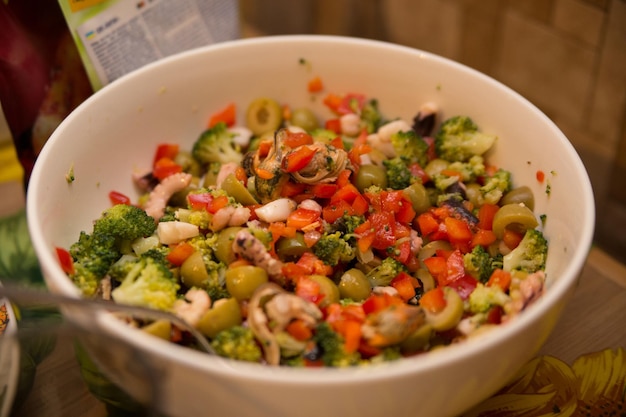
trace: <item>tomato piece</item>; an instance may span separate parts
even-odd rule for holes
[[[462,253],[457,249],[452,252],[448,257],[446,261],[446,273],[442,280],[438,283],[443,286],[448,285],[456,281],[464,276],[465,274],[464,262]]]
[[[448,285],[450,287],[456,290],[459,295],[463,300],[467,300],[476,287],[478,282],[475,278],[468,274],[465,274],[463,277],[459,278],[453,282]]]
[[[447,303],[445,299],[445,295],[441,287],[437,287],[424,293],[420,299],[420,306],[426,310],[432,313],[436,313],[440,312],[445,308]]]
[[[478,210],[477,216],[478,218],[477,228],[485,230],[492,230],[492,226],[494,217],[498,210],[499,210],[499,206],[495,204],[485,203]]]
[[[353,113],[359,113],[364,106],[366,98],[363,94],[353,93],[347,93],[341,100],[336,110],[339,114],[343,115]]]
[[[109,194],[109,199],[113,205],[122,204],[130,205],[131,201],[129,197],[119,192],[115,191],[110,191]]]
[[[285,172],[290,173],[296,172],[306,167],[311,161],[316,154],[316,150],[310,147],[306,146],[301,146],[296,149],[288,153],[284,158],[281,163],[282,168]]]
[[[356,196],[352,203],[352,208],[354,212],[355,215],[363,215],[368,212],[369,208],[369,204],[365,198],[361,195],[357,195],[359,196]]]
[[[55,248],[55,249],[58,260],[62,269],[67,275],[71,275],[75,273],[73,259],[71,255],[68,250],[58,247]]]
[[[502,240],[507,247],[512,250],[516,248],[519,244],[523,238],[524,235],[518,232],[508,229],[505,228]]]
[[[344,200],[337,200],[339,201],[332,202],[327,205],[323,207],[322,216],[328,223],[333,223],[340,218],[345,215],[352,215],[353,211],[352,207],[349,203]]]
[[[225,124],[229,127],[234,125],[236,120],[236,107],[234,103],[229,103],[226,107],[220,110],[212,115],[209,120],[208,127],[211,128],[221,122]]]
[[[418,226],[423,236],[428,236],[435,232],[439,229],[439,222],[431,212],[425,212],[418,215],[417,220]]]
[[[319,220],[320,219],[320,215],[319,211],[302,208],[298,208],[290,213],[287,219],[286,223],[287,227],[292,227],[296,229],[301,229]]]
[[[286,330],[293,338],[299,341],[305,341],[311,339],[313,335],[312,331],[305,321],[301,319],[294,319],[287,325]]]
[[[323,83],[320,77],[318,75],[307,82],[307,88],[308,92],[313,93],[321,92],[324,88]]]
[[[210,213],[214,214],[219,210],[222,208],[226,207],[228,204],[228,197],[224,195],[223,195],[212,198],[206,205],[206,210]]]
[[[154,165],[152,174],[156,179],[162,180],[167,177],[176,173],[182,172],[182,167],[178,164],[172,159],[168,157],[161,157]]]
[[[172,265],[177,266],[182,265],[185,260],[195,252],[195,248],[190,244],[186,242],[182,242],[172,248],[170,252],[167,254],[166,258]]]
[[[170,143],[163,143],[158,145],[153,160],[153,167],[156,163],[156,162],[162,158],[169,158],[173,160],[179,152],[179,145]]]
[[[512,277],[510,272],[497,268],[492,273],[486,285],[489,286],[497,286],[506,292],[509,288],[511,283]]]
[[[305,145],[309,145],[313,143],[313,137],[309,134],[305,132],[293,132],[289,131],[285,138],[283,142],[285,146],[294,149],[300,146]]]
[[[396,219],[397,221],[406,225],[411,224],[415,217],[416,213],[412,205],[408,200],[404,200],[400,206],[400,207],[396,213]]]
[[[342,97],[338,95],[331,93],[329,93],[323,100],[323,104],[329,108],[329,109],[335,113],[338,113],[338,109],[342,102]],[[341,132],[336,132],[339,133]]]
[[[330,198],[336,193],[339,188],[337,184],[324,183],[314,184],[311,190],[313,195],[318,198]]]
[[[325,127],[325,129],[333,132],[338,135],[341,134],[341,123],[340,119],[336,118],[338,119],[329,119],[325,121],[324,129]]]
[[[478,245],[486,247],[494,243],[497,239],[493,231],[490,230],[478,229],[472,238],[470,246],[473,248]]]
[[[378,212],[370,215],[369,219],[375,231],[375,237],[372,243],[372,247],[376,249],[386,249],[389,247],[394,245],[396,239],[395,228],[395,219],[393,213],[389,212]]]
[[[415,288],[420,287],[419,281],[415,278],[405,272],[401,272],[391,281],[390,285],[397,290],[400,297],[406,302],[415,297],[416,293]]]

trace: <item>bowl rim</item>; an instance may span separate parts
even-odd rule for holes
[[[269,382],[287,382],[303,384],[339,384],[357,380],[361,382],[384,379],[431,370],[445,364],[457,363],[478,354],[486,348],[494,348],[514,334],[524,330],[539,320],[545,311],[559,300],[570,295],[591,247],[595,220],[595,208],[591,184],[587,175],[586,181],[578,186],[583,198],[584,225],[581,234],[580,242],[575,251],[569,254],[570,261],[564,269],[561,277],[555,281],[539,300],[512,321],[491,332],[438,351],[390,362],[375,366],[344,368],[308,368],[270,367],[214,357],[160,340],[128,327],[116,325],[103,312],[99,319],[102,324],[122,337],[130,339],[139,347],[162,357],[207,371],[231,376],[238,375],[245,379]],[[385,41],[332,35],[275,35],[222,42],[175,54],[144,66],[115,80],[85,100],[66,118],[52,135],[39,155],[45,158],[51,152],[65,125],[69,123],[93,102],[155,69],[179,60],[228,48],[237,48],[278,43],[341,43],[385,49],[404,54],[409,53],[459,71],[468,72],[507,92],[511,97],[529,107],[550,129],[561,142],[570,159],[576,164],[576,169],[586,173],[584,166],[573,146],[553,121],[527,99],[506,85],[479,71],[451,59],[419,49]],[[79,297],[78,290],[67,278],[58,265],[51,249],[44,240],[41,232],[43,227],[37,214],[38,197],[33,190],[40,189],[40,184],[46,180],[41,164],[34,165],[27,194],[27,211],[29,230],[37,254],[48,273],[55,278],[54,283],[57,289],[71,296]]]

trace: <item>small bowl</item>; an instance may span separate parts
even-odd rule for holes
[[[62,271],[55,255],[54,246],[68,247],[110,203],[107,194],[112,189],[137,198],[131,175],[132,170],[149,167],[156,143],[176,141],[188,150],[206,124],[207,116],[231,102],[238,103],[238,120],[243,120],[242,110],[254,97],[269,96],[287,104],[308,106],[321,115],[329,116],[320,97],[314,97],[305,88],[309,79],[320,75],[327,91],[341,93],[358,92],[377,99],[383,114],[411,120],[422,103],[435,102],[442,111],[442,118],[458,114],[470,115],[485,132],[498,134],[499,140],[489,159],[512,172],[516,184],[530,186],[535,195],[535,212],[547,216],[544,231],[550,242],[547,266],[547,292],[512,322],[480,337],[430,353],[377,366],[345,369],[287,369],[227,361],[164,342],[100,316],[96,323],[135,347],[161,374],[163,411],[170,416],[204,415],[283,416],[454,416],[480,402],[506,383],[525,362],[532,358],[550,334],[574,288],[592,241],[595,214],[592,190],[585,168],[569,141],[548,117],[513,90],[472,69],[427,52],[378,41],[328,36],[303,35],[260,38],[222,43],[176,55],[147,66],[116,81],[90,97],[62,123],[49,140],[37,160],[28,189],[27,212],[32,240],[50,291],[77,296],[77,290]],[[121,371],[110,374],[132,394],[133,388]],[[76,181],[68,183],[65,176],[73,168]],[[537,181],[538,170],[545,172],[545,182]]]

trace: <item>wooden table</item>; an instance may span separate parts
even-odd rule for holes
[[[593,247],[590,253],[580,277],[578,288],[567,306],[554,332],[541,350],[540,356],[546,355],[556,359],[567,367],[572,365],[577,359],[589,354],[610,349],[626,349],[626,328],[623,324],[626,320],[626,267],[605,254],[601,249]],[[108,415],[102,404],[89,394],[79,377],[71,343],[61,339],[54,352],[39,366],[37,379],[28,399],[14,417],[66,416],[77,417],[104,417]],[[3,198],[5,214],[7,213],[7,200]],[[618,406],[626,408],[623,398]],[[0,215],[3,214],[3,204],[0,204]],[[60,409],[64,412],[58,414],[52,411]],[[14,201],[9,209],[14,209],[16,205]],[[626,363],[621,370],[626,373]]]

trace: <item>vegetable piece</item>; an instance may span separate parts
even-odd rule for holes
[[[391,135],[390,140],[396,156],[402,158],[406,165],[416,163],[421,166],[426,166],[429,160],[428,153],[428,144],[412,130],[405,131],[400,131]]]
[[[329,305],[334,303],[338,303],[340,298],[340,294],[339,290],[337,286],[331,279],[324,275],[317,274],[308,275],[305,279],[315,282],[319,287],[319,292],[320,298],[318,302],[320,307],[325,307]]]
[[[321,79],[319,76],[315,76],[315,77],[309,80],[307,84],[307,88],[308,92],[313,93],[314,93],[322,91],[324,87]]]
[[[342,299],[349,299],[357,302],[365,300],[371,293],[371,288],[370,283],[365,274],[360,270],[356,268],[352,268],[342,274],[338,286],[340,295]]]
[[[195,248],[191,244],[183,242],[173,247],[171,251],[167,254],[166,258],[172,265],[177,266],[182,265],[185,260],[194,252],[195,252]]]
[[[534,195],[530,187],[526,186],[521,186],[513,189],[508,192],[504,195],[500,201],[500,205],[515,204],[522,204],[529,208],[530,210],[534,210]]]
[[[230,162],[241,163],[243,156],[238,147],[233,141],[233,134],[229,132],[225,123],[219,122],[214,126],[204,131],[194,143],[192,149],[192,156],[204,165],[208,165],[212,163],[218,163],[222,164]]]
[[[124,268],[126,272],[121,281],[121,284],[112,291],[111,295],[115,302],[131,305],[140,306],[167,311],[171,309],[177,298],[177,293],[179,286],[168,267],[164,262],[160,262],[153,257],[146,256],[142,256],[134,261],[128,261]]]
[[[382,189],[387,188],[388,182],[387,173],[385,169],[376,165],[367,164],[369,165],[362,165],[356,174],[355,184],[358,190],[362,193],[371,186],[376,186]]]
[[[274,131],[278,129],[282,122],[282,109],[280,105],[276,100],[270,98],[263,97],[253,100],[248,107],[246,113],[246,125],[254,134],[259,136],[265,133]]]
[[[474,291],[470,294],[469,301],[469,310],[473,313],[483,313],[488,311],[491,307],[496,306],[504,307],[511,299],[500,286],[487,286],[482,284],[478,284]]]
[[[548,247],[548,243],[542,232],[536,229],[528,229],[519,245],[508,254],[503,257],[503,267],[504,271],[520,270],[530,273],[545,269]]]
[[[257,200],[253,197],[249,190],[239,181],[235,175],[231,173],[232,174],[227,175],[219,187],[223,190],[230,196],[243,205],[251,205],[258,204]]]
[[[348,352],[345,348],[343,337],[333,330],[330,324],[326,322],[321,322],[315,329],[313,339],[321,352],[321,359],[324,365],[334,367],[344,367],[357,365],[361,358],[359,352]]]
[[[217,236],[215,247],[215,256],[218,260],[226,265],[228,265],[235,261],[236,257],[232,247],[236,234],[244,228],[237,226],[233,226],[222,229]]]
[[[153,218],[148,215],[144,210],[132,205],[119,204],[103,211],[101,217],[94,222],[94,233],[102,233],[117,239],[126,240],[130,241],[142,237],[150,236],[155,230],[156,226]]]
[[[262,351],[257,342],[252,331],[248,328],[240,325],[236,325],[218,333],[210,344],[218,355],[232,359],[250,362],[259,362],[262,358]]]
[[[406,270],[403,264],[392,258],[388,257],[383,259],[379,265],[367,273],[366,275],[372,287],[390,285],[391,281],[401,272],[405,272]]]
[[[314,254],[327,265],[334,266],[338,265],[340,263],[348,263],[356,257],[356,252],[351,244],[344,238],[340,232],[336,232],[332,233],[324,233],[312,248]]]
[[[228,268],[225,273],[225,281],[227,290],[233,297],[239,301],[248,300],[257,288],[269,280],[267,273],[263,268],[251,265],[243,265],[245,266],[240,266]]]
[[[234,125],[236,120],[236,105],[233,103],[229,103],[226,107],[211,115],[209,120],[208,127],[211,128],[215,126],[219,123],[223,123],[229,127]]]
[[[425,309],[426,317],[426,321],[435,331],[446,331],[455,327],[459,322],[463,316],[464,308],[463,300],[455,290],[445,286],[442,291],[446,306],[438,311],[434,312],[427,308]]]
[[[500,201],[503,196],[511,190],[512,186],[511,174],[508,170],[499,169],[484,180],[484,185],[480,187],[480,191],[482,194],[482,198],[485,203],[496,204]]]
[[[306,108],[298,108],[293,110],[290,121],[291,125],[300,127],[308,132],[312,132],[318,128],[319,128],[319,123],[316,116],[310,109]]]
[[[409,187],[414,179],[410,170],[403,158],[399,157],[383,160],[383,164],[386,170],[386,175],[388,183],[388,187],[395,190],[401,190]]]
[[[498,255],[493,257],[481,246],[475,246],[472,251],[463,255],[463,259],[465,272],[471,275],[478,280],[483,283],[487,282],[496,268],[502,267],[502,255]]]
[[[115,191],[110,191],[109,194],[109,200],[111,201],[112,205],[123,204],[131,204],[131,201],[129,197],[119,192]]]
[[[470,117],[466,116],[453,116],[443,122],[435,136],[435,146],[437,154],[439,157],[449,161],[458,161],[463,162],[469,160],[472,156],[484,154],[492,147],[496,140],[496,136],[479,132],[478,127]]]
[[[505,229],[510,229],[517,232],[523,233],[527,230],[536,228],[539,224],[533,212],[526,206],[518,204],[509,204],[501,207],[495,214],[493,220],[492,229],[497,238],[502,239],[504,235]]]
[[[415,212],[419,214],[426,212],[431,206],[430,198],[426,189],[420,182],[414,182],[403,190],[404,195],[411,203]]]
[[[197,324],[197,329],[209,338],[214,338],[221,332],[242,324],[242,320],[241,310],[239,304],[235,298],[227,298],[214,303],[212,308],[205,312]]]

